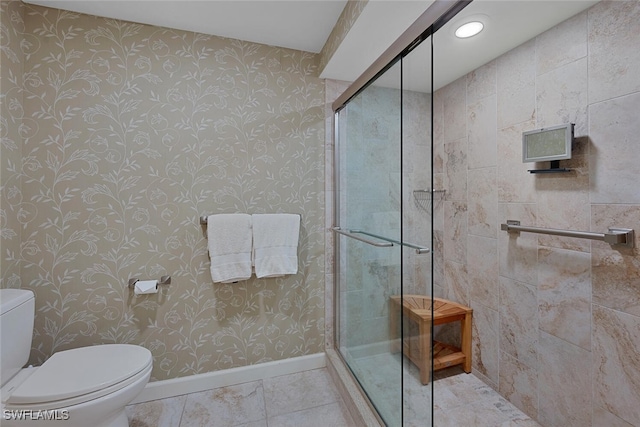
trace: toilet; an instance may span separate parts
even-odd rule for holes
[[[30,290],[0,289],[0,349],[2,414],[0,414],[0,424],[4,427],[18,426],[22,427],[58,425],[68,427],[129,427],[124,408],[143,390],[149,380],[152,368],[152,356],[149,350],[138,345],[118,344],[97,345],[57,352],[39,367],[24,367],[28,360],[30,352],[35,310],[35,296]]]

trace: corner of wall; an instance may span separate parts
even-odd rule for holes
[[[336,51],[362,12],[369,0],[348,0],[348,1],[343,10],[319,55],[319,75],[321,74]]]

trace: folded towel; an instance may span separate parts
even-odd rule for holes
[[[247,214],[218,214],[208,216],[207,221],[208,248],[211,261],[210,269],[213,282],[228,283],[250,279],[252,271],[252,217]]]
[[[256,214],[252,216],[253,228],[254,262],[256,277],[261,278],[277,277],[287,274],[296,274],[298,270],[297,248],[298,244],[300,223],[300,216],[296,214]]]

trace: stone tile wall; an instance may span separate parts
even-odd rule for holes
[[[443,206],[436,211],[434,236],[442,233],[444,259],[435,258],[436,268],[444,269],[444,280],[436,282],[436,294],[471,305],[474,310],[474,371],[511,402],[546,426],[640,426],[640,237],[634,249],[619,249],[602,242],[525,233],[514,236],[500,230],[500,223],[510,219],[520,220],[523,225],[602,232],[613,226],[633,228],[640,233],[640,165],[638,154],[640,89],[640,1],[602,1],[434,93],[435,154],[442,153],[442,168],[435,164],[436,182],[442,181],[447,192]],[[572,160],[560,162],[571,173],[542,175],[528,174],[527,169],[549,167],[545,164],[523,164],[521,160],[521,132],[569,122],[575,123],[576,140]]]

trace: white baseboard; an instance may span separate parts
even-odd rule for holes
[[[326,359],[325,352],[309,355],[241,367],[165,380],[150,382],[131,404],[134,404],[197,392],[284,375],[322,368],[326,366]]]

